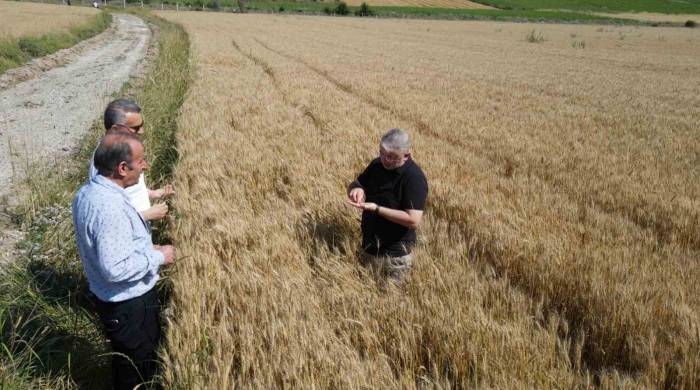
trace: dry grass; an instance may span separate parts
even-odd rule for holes
[[[15,37],[26,36],[36,36],[51,33],[61,32],[80,25],[87,21],[90,16],[96,15],[99,11],[92,8],[84,7],[73,7],[36,3],[0,1],[0,37],[5,36]]]
[[[280,387],[326,388],[449,387],[528,388],[700,386],[700,278],[699,159],[700,71],[698,30],[389,20],[373,20],[192,13],[162,13],[167,18],[183,24],[190,35],[198,73],[179,120],[178,212],[182,216],[173,234],[182,257],[174,275],[174,308],[165,357],[165,383],[181,388]],[[380,133],[393,126],[405,127],[414,135],[415,157],[428,175],[431,191],[413,276],[403,292],[379,292],[352,255],[359,238],[359,216],[343,205],[345,187],[375,154]],[[532,46],[523,39],[535,27],[547,40]],[[572,37],[586,43],[584,49],[572,48]]]
[[[371,6],[393,6],[416,7],[426,7],[449,8],[478,9],[494,9],[494,8],[486,5],[466,0],[349,0],[345,2],[349,5],[358,6],[364,3],[366,3]]]

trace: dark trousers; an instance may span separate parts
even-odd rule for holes
[[[132,389],[139,384],[149,382],[156,373],[158,366],[156,350],[160,340],[160,306],[156,289],[154,288],[141,296],[117,303],[105,302],[95,299],[97,311],[103,324],[115,354],[112,358],[112,370],[114,389]]]

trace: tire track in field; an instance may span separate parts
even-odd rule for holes
[[[595,329],[595,324],[584,320],[591,313],[604,314],[597,310],[587,310],[586,304],[590,307],[604,307],[605,303],[598,295],[600,304],[586,295],[584,303],[579,296],[569,296],[573,298],[566,301],[563,297],[541,294],[545,290],[543,283],[552,283],[551,279],[543,281],[534,276],[524,269],[527,265],[540,263],[533,256],[525,254],[510,246],[501,246],[490,237],[480,234],[473,221],[477,216],[469,216],[469,211],[451,204],[445,194],[435,192],[432,196],[434,200],[431,204],[431,213],[437,219],[445,222],[456,230],[468,244],[469,259],[490,266],[494,276],[499,279],[506,278],[508,284],[517,291],[521,291],[536,302],[541,302],[543,313],[555,313],[566,320],[568,327],[565,337],[559,337],[564,343],[567,337],[572,339],[584,336],[580,358],[584,366],[592,371],[608,371],[612,369],[633,376],[641,371],[643,367],[642,362],[643,356],[630,355],[627,343],[631,334],[625,333],[623,337],[618,337],[614,344],[608,341],[615,336],[615,330]],[[541,326],[546,327],[547,314],[538,320],[534,315],[532,321],[537,321]],[[568,284],[559,280],[555,285],[564,286],[563,290],[569,290]],[[569,350],[571,359],[576,362],[576,350]],[[483,277],[490,277],[482,268],[476,268]]]
[[[266,75],[271,79],[275,88],[282,96],[286,104],[297,109],[298,107],[283,89],[274,71],[264,60],[242,50],[235,40],[232,40],[233,47],[257,66],[261,68]],[[339,89],[348,94],[382,110],[389,112],[395,116],[399,114],[392,111],[389,107],[369,96],[359,94],[352,87],[337,80],[322,70],[314,68],[306,63],[302,64],[320,74]],[[469,256],[473,256],[477,259],[486,264],[491,264],[494,268],[496,272],[496,277],[500,278],[504,277],[504,268],[499,266],[498,258],[495,252],[486,251],[487,247],[484,245],[480,245],[481,241],[477,241],[476,245],[470,245],[470,248],[475,250],[469,252]],[[301,62],[292,57],[278,52],[268,47],[267,45],[256,38],[253,38],[257,43],[274,53],[284,58],[287,58],[295,62]],[[526,296],[531,297],[535,296],[531,292],[509,282],[510,288],[521,293]],[[455,222],[448,217],[450,213],[444,214],[436,214],[436,217],[451,226]],[[469,234],[464,234],[468,242],[473,242],[476,235],[472,232]],[[477,273],[481,274],[483,278],[486,271],[477,269]],[[444,142],[445,140],[433,134],[434,138]],[[538,316],[533,311],[532,316],[534,322]],[[562,345],[566,345],[566,340],[562,338]],[[488,256],[488,260],[483,260],[483,256]],[[411,121],[410,119],[400,118],[407,121]],[[541,323],[544,328],[547,324]],[[316,118],[314,115],[310,118]],[[460,229],[460,232],[465,232]],[[424,126],[429,129],[427,125]]]
[[[253,55],[252,52],[246,53],[242,50],[236,41],[232,38],[232,44],[236,50],[251,61],[256,65],[262,68],[263,72],[269,77],[275,89],[282,97],[285,104],[301,113],[303,117],[307,118],[322,134],[327,134],[329,131],[327,123],[321,119],[314,113],[312,109],[302,104],[298,104],[290,98],[281,86],[276,74],[269,64],[260,58]]]
[[[324,71],[286,54],[274,50],[256,38],[253,38],[257,43],[272,52],[282,57],[304,65],[323,77],[342,91],[364,102],[398,117],[402,120],[416,124],[422,133],[433,130],[419,118],[410,118],[394,111],[387,105],[367,95],[359,93],[352,87],[334,78]],[[478,259],[481,263],[491,265],[497,278],[505,278],[505,269],[502,262],[498,261],[498,255],[480,240],[476,238],[475,232],[468,230],[457,220],[457,226],[468,242],[473,243],[470,247],[469,257]],[[317,120],[325,124],[312,113],[307,107],[296,104],[283,89],[276,74],[269,64],[251,52],[247,53],[240,48],[236,41],[232,40],[234,48],[261,69],[270,79],[276,91],[280,94],[287,105],[298,110],[311,119],[315,126],[320,129]],[[529,290],[517,284],[508,281],[509,288],[533,299],[535,295]],[[451,226],[456,222],[449,217],[450,213],[437,213],[436,217]],[[539,320],[537,313],[531,312],[532,319],[542,327],[546,327],[546,316]],[[476,272],[485,280],[493,278],[493,274],[487,274],[485,270],[477,268]],[[441,141],[449,142],[435,132],[428,135]],[[567,338],[559,336],[563,346],[567,344]],[[612,366],[605,366],[605,368],[620,368]],[[563,319],[567,317],[558,312]],[[313,261],[308,262],[313,268]],[[533,309],[538,305],[532,305]],[[301,106],[304,110],[299,110]],[[571,351],[572,356],[575,351]]]
[[[685,222],[679,222],[657,206],[646,201],[633,203],[621,202],[612,203],[594,194],[578,192],[578,188],[570,186],[566,182],[562,182],[548,172],[540,170],[540,166],[535,164],[528,174],[555,188],[562,189],[574,204],[578,204],[580,208],[588,206],[601,213],[626,220],[643,230],[651,232],[658,243],[659,249],[673,244],[674,238],[681,248],[696,252],[700,251],[700,215],[696,214]],[[518,169],[513,160],[506,157],[502,157],[479,150],[475,150],[457,138],[449,135],[439,133],[430,128],[427,123],[417,116],[394,111],[391,107],[339,80],[327,72],[312,65],[302,59],[275,49],[256,39],[262,46],[286,58],[303,64],[344,91],[355,95],[367,103],[395,115],[400,119],[413,123],[419,132],[444,140],[454,145],[471,149],[474,155],[482,156],[499,168],[505,177],[512,177]]]
[[[583,302],[573,301],[567,302],[568,306],[557,302],[553,297],[547,297],[546,311],[555,312],[569,321],[572,331],[568,334],[594,334],[599,336],[584,343],[582,361],[589,367],[596,369],[616,369],[624,373],[633,374],[642,368],[639,356],[631,356],[626,342],[627,337],[620,338],[612,345],[601,342],[612,338],[603,330],[594,331],[593,324],[587,324],[580,320],[588,315]],[[476,259],[493,267],[499,277],[510,276],[508,283],[516,289],[524,292],[533,299],[541,299],[537,289],[531,285],[527,272],[523,271],[514,278],[509,272],[515,265],[512,260],[506,261],[500,260],[504,258],[512,258],[507,252],[514,252],[515,248],[498,248],[496,244],[480,236],[476,229],[453,217],[464,213],[453,207],[445,207],[443,211],[433,210],[436,217],[448,223],[457,225],[464,238],[473,245],[470,255]],[[401,120],[412,123],[420,133],[444,142],[469,149],[477,156],[482,156],[492,163],[504,166],[505,175],[509,177],[508,170],[512,170],[511,161],[502,161],[489,154],[484,154],[473,151],[467,144],[448,135],[438,133],[419,117],[397,112],[385,103],[381,102],[334,77],[326,71],[312,65],[302,59],[272,48],[258,39],[254,38],[261,46],[282,57],[302,64],[344,92]],[[595,209],[604,214],[623,217],[629,220],[622,212],[608,212],[596,198],[592,203]],[[534,176],[553,187],[553,179],[532,172]],[[575,201],[570,192],[559,193],[573,204],[581,203]],[[662,233],[655,231],[658,240],[662,241]],[[442,204],[448,205],[444,198]]]
[[[668,232],[673,229],[680,238],[680,245],[694,251],[700,251],[700,225],[696,219],[695,228],[686,231],[677,227],[675,222],[672,218],[666,217],[661,213],[653,213],[645,212],[646,208],[639,211],[636,207],[629,208],[625,205],[610,205],[594,196],[587,196],[577,200],[575,189],[563,183],[559,183],[550,175],[534,170],[530,173],[551,188],[564,186],[566,190],[564,194],[573,204],[590,205],[600,213],[627,220],[643,230],[650,230],[654,235],[660,247],[673,244],[673,234]],[[302,58],[294,56],[273,48],[263,42],[257,38],[253,38],[256,42],[268,50],[292,61],[302,64],[344,92],[353,96],[370,105],[387,112],[406,122],[412,123],[420,133],[451,144],[471,150],[474,155],[483,157],[493,164],[501,167],[501,171],[505,177],[512,177],[515,172],[514,162],[508,158],[499,158],[491,154],[475,150],[468,144],[454,136],[437,132],[421,118],[416,114],[411,115],[396,111],[389,105],[373,97],[334,77],[327,71],[310,64]],[[653,206],[651,211],[657,211]]]
[[[505,278],[509,267],[509,261],[503,261],[499,259],[506,257],[505,251],[497,249],[496,245],[482,239],[474,229],[460,219],[454,219],[455,215],[464,214],[458,209],[450,206],[446,199],[436,201],[443,206],[439,208],[430,208],[437,219],[457,228],[465,240],[470,243],[469,256],[477,261],[491,266],[495,272],[495,276],[499,278]],[[284,58],[303,64],[342,91],[370,105],[392,114],[402,120],[414,123],[420,132],[443,142],[452,143],[450,139],[436,133],[423,121],[419,118],[410,118],[403,114],[395,112],[386,104],[356,90],[351,86],[336,79],[327,72],[310,65],[304,61],[293,56],[274,50],[258,39],[254,38],[260,45]],[[590,352],[582,355],[582,360],[588,367],[597,368],[611,368],[632,373],[635,369],[617,364],[600,364],[600,357]],[[539,298],[536,291],[528,287],[526,275],[520,278],[513,279],[511,275],[507,282],[513,290],[519,291],[534,300]],[[545,307],[546,311],[558,313],[561,317],[573,322],[570,315],[565,315],[566,311],[556,305],[550,300],[551,306]],[[570,334],[586,332],[589,328],[572,326]],[[484,278],[492,277],[482,269],[476,270]],[[443,196],[440,194],[433,195],[439,199]],[[453,142],[461,146],[460,141]],[[533,314],[533,321],[538,317]],[[590,350],[590,346],[588,342],[584,346],[588,345]],[[562,337],[562,342],[567,341]]]
[[[684,230],[677,227],[674,220],[661,214],[646,212],[647,208],[628,208],[623,205],[610,204],[590,195],[578,200],[574,189],[564,183],[559,182],[550,175],[534,170],[530,173],[538,179],[552,187],[564,187],[566,192],[562,194],[573,204],[590,205],[598,212],[629,221],[642,230],[650,230],[654,235],[660,247],[672,244],[674,235],[668,231],[675,231],[680,238],[681,247],[686,247],[694,251],[700,251],[700,234],[696,234],[700,229],[696,220],[695,228]],[[253,38],[263,47],[285,58],[302,64],[344,92],[354,96],[368,104],[391,114],[404,121],[412,123],[420,133],[460,147],[468,148],[477,156],[482,156],[495,165],[500,166],[504,176],[512,177],[516,168],[513,161],[508,158],[499,158],[489,153],[485,153],[474,150],[470,145],[455,137],[437,132],[429,126],[426,122],[416,115],[409,115],[396,111],[386,104],[333,77],[329,72],[312,65],[300,58],[272,48],[258,39]],[[656,211],[655,207],[651,206],[652,210]]]
[[[395,111],[388,105],[376,99],[369,95],[362,93],[352,86],[341,81],[332,76],[329,72],[321,69],[312,65],[300,58],[288,54],[272,48],[257,38],[253,38],[256,42],[266,49],[280,56],[288,59],[292,61],[303,65],[335,86],[342,91],[357,98],[366,103],[381,110],[386,111],[404,121],[413,123],[421,132],[437,139],[445,140],[444,136],[437,133],[426,123],[417,117],[411,117]],[[447,141],[452,143],[452,140]]]

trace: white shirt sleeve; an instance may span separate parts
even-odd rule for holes
[[[125,192],[126,192],[130,200],[131,205],[139,212],[145,211],[151,207],[148,188],[146,187],[144,174],[142,173],[139,178],[139,182],[132,186],[125,188]]]
[[[91,180],[95,178],[97,176],[98,172],[94,164],[94,153],[95,155],[94,151],[91,158],[90,157],[89,174],[89,180]]]

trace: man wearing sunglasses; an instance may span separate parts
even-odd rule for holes
[[[104,114],[104,126],[107,133],[114,132],[121,132],[133,134],[138,137],[142,136],[144,129],[144,120],[141,114],[141,109],[134,101],[127,99],[116,99],[108,104]],[[162,203],[151,205],[151,199],[163,199],[175,194],[172,185],[167,185],[162,188],[155,190],[150,190],[146,185],[144,176],[142,172],[137,183],[124,189],[135,209],[148,221],[164,219],[168,211],[168,207],[166,203]],[[89,174],[91,179],[97,175],[97,170],[92,159],[91,161]]]
[[[368,267],[377,275],[399,285],[412,266],[412,257],[411,252],[416,242],[416,230],[421,222],[428,192],[427,180],[421,168],[412,160],[410,150],[411,144],[409,134],[400,128],[390,129],[381,139],[379,154],[347,189],[348,203],[362,211],[362,249],[360,253],[360,259],[363,265]]]

